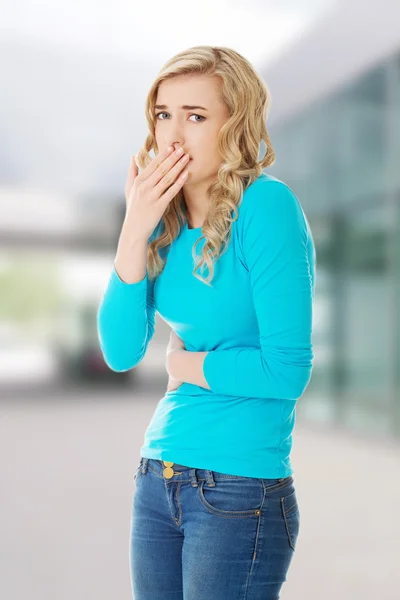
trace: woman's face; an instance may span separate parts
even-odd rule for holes
[[[215,180],[223,158],[217,152],[216,142],[219,130],[229,117],[228,109],[219,96],[219,89],[222,84],[219,77],[204,75],[181,75],[162,82],[159,87],[156,101],[155,112],[156,127],[155,132],[157,145],[160,152],[170,145],[177,147],[182,146],[184,150],[192,158],[187,165],[188,175],[184,187],[188,187],[192,184],[208,179]],[[186,109],[184,105],[193,107]]]

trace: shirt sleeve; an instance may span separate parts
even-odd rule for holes
[[[144,277],[141,281],[133,283],[124,282],[119,276],[114,264],[97,312],[97,330],[100,347],[105,361],[110,368],[115,371],[126,371],[138,365],[144,357],[155,330],[155,309],[153,292],[154,282],[149,279],[147,269]],[[149,240],[149,243],[155,235],[154,231]]]
[[[311,272],[308,251],[308,224],[299,202],[288,186],[278,180],[268,180],[246,197],[246,202],[242,202],[238,224],[238,234],[249,275],[250,286],[259,329],[259,347],[241,347],[211,351],[206,355],[203,365],[203,374],[212,392],[219,394],[264,398],[297,399],[302,395],[310,380],[314,355],[312,349],[312,335],[313,277]]]

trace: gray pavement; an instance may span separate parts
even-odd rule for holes
[[[123,392],[111,388],[54,390],[52,394],[22,397],[16,395],[3,399],[0,404],[0,457],[1,476],[0,499],[0,597],[4,600],[69,600],[106,599],[131,600],[128,551],[131,504],[134,487],[133,474],[138,462],[145,429],[166,384],[163,378],[150,389],[144,384]],[[281,600],[397,600],[400,595],[400,517],[400,446],[393,441],[367,438],[300,422],[298,417],[295,429],[292,456],[295,482],[301,515],[301,526],[296,552],[281,594]]]

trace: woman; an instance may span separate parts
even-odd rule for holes
[[[315,257],[312,235],[300,203],[287,185],[261,170],[274,163],[274,154],[265,124],[269,99],[268,90],[249,62],[234,50],[225,47],[197,46],[180,53],[165,64],[149,92],[145,110],[150,132],[137,158],[141,173],[132,159],[125,188],[127,206],[112,272],[98,311],[99,340],[105,360],[116,372],[131,369],[140,363],[154,334],[155,310],[172,328],[166,363],[169,381],[146,432],[135,477],[136,485],[132,510],[130,555],[132,589],[135,600],[277,600],[294,553],[299,530],[299,511],[290,458],[296,403],[310,381],[313,356],[311,339]],[[258,159],[260,141],[268,146],[264,158]],[[154,160],[147,154],[154,148]]]

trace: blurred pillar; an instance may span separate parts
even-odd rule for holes
[[[399,187],[400,181],[399,173],[400,155],[400,56],[399,52],[388,60],[386,75],[387,75],[388,99],[386,129],[388,154],[387,169],[387,198],[390,214],[390,230],[388,242],[388,253],[391,283],[390,287],[391,293],[391,315],[393,326],[391,332],[391,352],[392,360],[390,398],[393,418],[391,422],[393,434],[400,437],[400,191]]]

